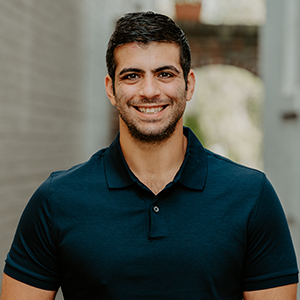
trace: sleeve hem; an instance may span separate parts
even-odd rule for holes
[[[22,273],[12,268],[6,264],[4,268],[4,273],[14,279],[26,284],[40,289],[47,290],[56,291],[61,286],[57,282],[51,281],[51,279],[48,280],[50,281],[46,281],[41,279],[34,278],[28,275]]]
[[[286,285],[298,283],[298,272],[294,274],[288,275],[276,278],[273,278],[260,281],[244,282],[243,287],[243,291],[250,291],[266,289],[273,288]]]

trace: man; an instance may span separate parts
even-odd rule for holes
[[[33,196],[22,215],[12,247],[6,261],[1,300],[19,299],[54,299],[57,289],[61,286],[65,299],[73,300],[80,299],[202,299],[289,300],[296,299],[296,286],[298,274],[294,252],[287,224],[279,201],[273,189],[263,173],[241,166],[204,149],[190,130],[183,127],[183,114],[186,104],[192,97],[195,85],[195,74],[190,68],[190,50],[184,34],[168,17],[149,12],[127,14],[119,20],[108,45],[107,60],[108,74],[105,79],[107,95],[120,114],[120,131],[116,139],[109,148],[100,150],[87,162],[66,171],[53,173],[40,187]]]

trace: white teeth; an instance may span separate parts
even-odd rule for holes
[[[163,110],[163,107],[147,108],[140,107],[137,109],[141,112],[148,114],[154,114],[159,112]]]

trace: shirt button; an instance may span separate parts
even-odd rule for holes
[[[159,211],[159,207],[158,206],[154,206],[153,211],[154,209],[154,212],[158,213]]]

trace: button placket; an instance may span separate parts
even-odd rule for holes
[[[150,217],[149,221],[150,221],[149,227],[150,229],[149,234],[149,238],[161,238],[166,236],[166,228],[164,220],[165,217],[162,210],[161,204],[162,198],[161,200],[162,195],[157,195],[153,198],[152,204],[149,208],[150,210]]]

